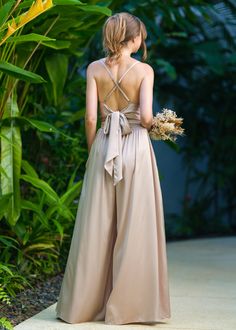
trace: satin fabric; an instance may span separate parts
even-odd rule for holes
[[[164,219],[162,197],[157,165],[154,152],[148,132],[140,123],[140,110],[137,104],[131,103],[119,113],[104,106],[106,118],[97,132],[88,157],[69,253],[56,309],[56,316],[69,323],[76,323],[96,321],[103,321],[107,324],[122,324],[139,322],[144,323],[166,321],[171,317]]]

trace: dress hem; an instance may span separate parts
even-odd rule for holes
[[[149,324],[160,323],[158,322],[164,323],[168,322],[170,320],[171,316],[160,318],[156,320],[152,321],[148,321],[143,319],[127,320],[121,321],[114,321],[96,320],[91,320],[75,322],[67,321],[63,316],[59,316],[57,313],[56,317],[67,323],[71,324],[75,324],[91,322],[104,322],[105,325],[114,325],[131,324],[136,323]]]
[[[165,318],[160,318],[153,321],[149,321],[142,319],[129,320],[123,321],[117,321],[119,322],[115,321],[116,322],[112,321],[113,322],[109,321],[104,321],[105,324],[111,325],[115,325],[130,324],[137,323],[148,324],[152,324],[161,322],[162,323],[166,323],[166,321],[169,321],[171,317],[163,317]]]

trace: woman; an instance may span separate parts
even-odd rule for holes
[[[156,161],[148,131],[151,127],[153,118],[152,109],[154,72],[151,66],[132,58],[131,54],[137,52],[141,46],[144,50],[142,60],[146,60],[146,28],[138,18],[123,11],[108,18],[103,26],[103,45],[108,57],[92,62],[87,69],[86,112],[86,133],[89,152],[68,259],[56,309],[57,317],[69,323],[77,323],[102,320],[107,324],[154,323],[170,318],[170,305],[162,198]],[[96,133],[98,101],[101,121],[101,126]]]

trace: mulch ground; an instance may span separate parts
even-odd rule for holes
[[[5,317],[9,319],[13,326],[14,326],[33,316],[56,302],[58,298],[61,284],[63,276],[63,273],[60,273],[55,276],[43,281],[42,282],[38,281],[34,283],[33,288],[28,288],[18,293],[16,297],[12,298],[12,306],[0,303],[0,317]]]

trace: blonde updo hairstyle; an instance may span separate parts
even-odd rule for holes
[[[110,64],[114,62],[119,62],[121,55],[121,50],[123,46],[127,45],[128,41],[132,40],[141,34],[142,41],[140,46],[143,50],[142,61],[145,61],[147,57],[147,50],[145,40],[147,37],[147,33],[146,28],[143,22],[137,17],[129,13],[122,12],[113,15],[108,18],[105,22],[103,28],[103,48],[107,57],[106,63]]]

